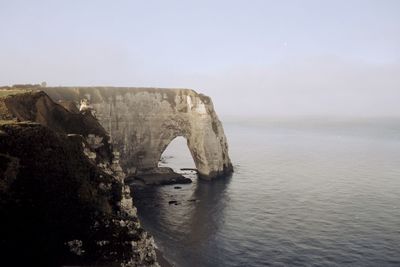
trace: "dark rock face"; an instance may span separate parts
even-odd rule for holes
[[[113,153],[105,131],[91,114],[73,113],[55,103],[43,93],[28,93],[1,99],[2,108],[0,118],[13,118],[15,121],[0,121],[0,255],[5,266],[56,266],[70,264],[102,264],[115,261],[122,266],[157,266],[153,240],[141,227],[136,215],[136,210],[133,206],[128,186],[124,185],[124,176],[119,165],[117,156]],[[16,122],[29,120],[38,122]]]
[[[105,130],[93,115],[89,112],[78,113],[69,111],[61,105],[57,104],[51,100],[49,96],[43,92],[27,92],[6,97],[0,100],[3,104],[5,111],[1,114],[7,114],[7,116],[3,115],[4,119],[14,118],[19,121],[30,121],[37,122],[57,132],[68,134],[78,134],[85,137],[92,136],[97,136],[99,140],[99,145],[95,149],[97,154],[101,155],[103,157],[111,158],[111,151],[108,142],[109,138]]]
[[[121,196],[121,187],[113,177],[100,171],[86,159],[83,153],[81,144],[70,140],[65,136],[61,136],[38,124],[5,124],[0,127],[7,135],[0,138],[0,149],[2,156],[11,159],[3,165],[1,171],[3,175],[2,180],[3,184],[0,199],[0,216],[2,220],[2,226],[0,230],[1,242],[1,251],[8,255],[17,252],[21,257],[14,258],[36,262],[57,263],[61,259],[68,258],[68,247],[63,243],[76,239],[90,240],[89,235],[94,234],[90,230],[94,225],[95,219],[112,219],[113,206]],[[96,245],[93,239],[92,244],[88,243],[81,248],[89,254],[93,254]],[[100,183],[111,185],[111,190],[101,190]],[[44,260],[43,255],[48,255]]]

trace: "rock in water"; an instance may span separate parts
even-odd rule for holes
[[[136,180],[140,181],[145,185],[161,185],[182,184],[187,184],[192,183],[191,179],[186,177],[181,174],[174,172],[173,169],[166,167],[157,167],[159,168],[154,168],[143,170],[138,171],[132,180],[134,181]]]

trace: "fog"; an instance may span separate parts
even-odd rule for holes
[[[20,1],[0,1],[0,85],[8,85],[18,83],[39,83],[45,80],[49,86],[65,85],[74,86],[102,85],[193,88],[212,97],[218,113],[224,116],[336,116],[354,117],[400,116],[400,15],[400,1],[394,1],[209,1]]]

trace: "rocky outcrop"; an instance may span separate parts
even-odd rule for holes
[[[122,266],[157,266],[153,240],[140,226],[128,187],[124,183],[125,176],[119,164],[119,153],[113,150],[105,130],[89,112],[70,111],[55,103],[44,92],[29,92],[0,99],[0,139],[0,217],[2,221],[0,229],[0,248],[3,263],[8,266],[54,266],[70,264],[102,264],[110,262],[117,262]]]
[[[101,163],[101,161],[106,161],[105,158],[111,160],[112,156],[111,147],[109,143],[109,137],[106,131],[94,116],[89,112],[80,112],[76,109],[71,112],[61,105],[54,102],[46,93],[41,91],[37,92],[31,92],[21,93],[3,98],[0,98],[0,106],[3,106],[4,111],[0,113],[0,119],[15,119],[19,121],[30,121],[39,123],[57,132],[67,134],[78,134],[83,136],[87,142],[89,142],[96,153],[91,156],[97,155],[97,163]]]
[[[187,139],[187,143],[201,178],[210,179],[231,173],[233,169],[228,153],[227,141],[221,124],[215,112],[211,99],[205,95],[199,94],[192,90],[186,89],[129,88],[81,87],[73,88],[58,87],[54,88],[42,88],[54,101],[73,101],[78,105],[84,98],[90,101],[90,107],[86,102],[84,108],[92,109],[100,122],[110,135],[112,144],[121,153],[121,165],[128,174],[134,174],[138,171],[157,168],[161,155],[172,140],[178,136],[182,136]]]
[[[160,167],[156,169],[143,170],[135,174],[135,176],[128,177],[127,182],[132,185],[160,185],[181,184],[185,184],[192,183],[192,180],[179,173],[174,172],[172,168],[164,167]]]

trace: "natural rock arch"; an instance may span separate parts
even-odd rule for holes
[[[188,146],[201,178],[209,179],[228,174],[232,172],[232,165],[228,153],[227,141],[221,123],[215,113],[211,98],[188,89],[129,88],[101,87],[79,87],[75,88],[69,87],[41,88],[55,100],[71,100],[78,104],[84,98],[88,99],[100,122],[110,135],[110,139],[121,155],[121,165],[128,174],[134,174],[137,170],[156,168],[161,155],[170,142],[178,136],[184,136],[188,141]]]
[[[188,140],[183,136],[177,136],[171,141],[161,153],[159,164],[161,163],[161,167],[169,167],[175,169],[189,168],[190,169],[195,168],[195,162],[192,154],[189,148],[188,144]]]

